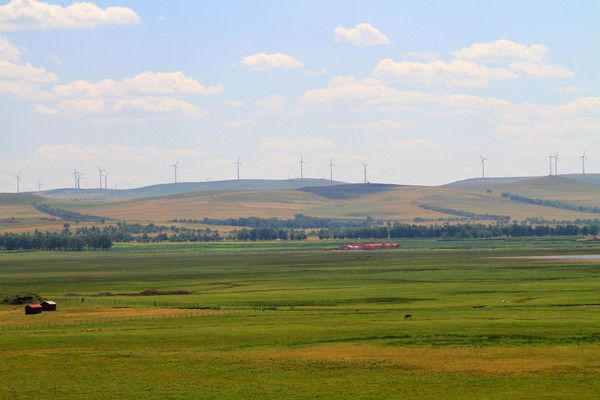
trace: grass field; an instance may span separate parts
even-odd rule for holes
[[[568,239],[496,240],[419,240],[403,242],[403,249],[381,252],[341,252],[328,249],[338,244],[325,242],[126,245],[99,253],[0,253],[0,294],[33,291],[59,302],[58,312],[25,317],[20,306],[0,306],[0,398],[97,399],[130,398],[250,398],[263,399],[298,398],[547,399],[593,399],[600,390],[600,260],[538,260],[519,257],[555,254],[600,254],[600,246]],[[135,295],[150,289],[164,291],[186,290],[191,294],[143,296]],[[413,314],[412,320],[404,320],[404,314]]]

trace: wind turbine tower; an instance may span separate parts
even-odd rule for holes
[[[240,178],[240,166],[244,165],[240,162],[240,157],[238,156],[237,160],[232,164],[235,165],[236,165],[237,173],[237,179],[239,182]]]
[[[364,184],[366,184],[368,183],[367,174],[367,167],[371,165],[364,162],[361,162],[362,166],[363,166],[363,170]]]
[[[303,167],[305,163],[307,162],[303,161],[303,157],[301,156],[299,163],[300,167],[300,179],[304,179],[303,171]]]
[[[328,167],[330,171],[330,183],[333,184],[333,169],[335,166],[335,164],[333,162],[333,158],[331,158]]]
[[[178,182],[178,165],[179,161],[174,162],[176,163],[170,165],[174,170],[174,183],[177,184]]]
[[[554,172],[555,176],[558,176],[558,166],[559,156],[558,158],[559,153],[557,152],[554,156]]]
[[[107,182],[107,177],[109,174],[109,172],[105,172],[104,177],[104,188],[107,189],[108,189]]]
[[[101,167],[97,167],[99,175],[99,188],[102,189],[103,187],[103,174],[105,171],[106,170],[99,168]]]
[[[553,156],[551,155],[549,155],[549,176],[553,176]]]
[[[586,171],[585,164],[587,158],[586,157],[586,153],[584,150],[584,153],[579,157],[582,161],[582,173],[584,176],[586,175]]]
[[[484,179],[486,178],[485,169],[485,161],[489,159],[481,154],[479,155],[481,160],[480,162],[481,164],[482,175],[482,179]]]
[[[17,193],[20,193],[20,184],[22,179],[21,178],[22,171],[20,171],[14,176],[16,179],[16,185]]]
[[[38,192],[41,192],[41,190],[43,186],[43,183],[42,185],[40,181],[38,178],[36,187]]]

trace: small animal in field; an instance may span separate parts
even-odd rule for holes
[[[404,320],[411,320],[412,318],[412,314],[407,314],[404,316]]]
[[[83,303],[85,299],[86,298],[82,298],[81,301],[81,303]]]

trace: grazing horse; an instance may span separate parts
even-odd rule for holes
[[[407,320],[412,319],[412,314],[407,314],[404,316],[404,320]]]

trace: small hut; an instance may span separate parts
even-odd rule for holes
[[[43,301],[41,304],[43,311],[56,311],[56,306],[57,308],[56,302],[47,300],[49,301]]]
[[[41,304],[30,304],[25,306],[25,314],[28,315],[35,314],[39,314],[41,313],[43,309]]]

